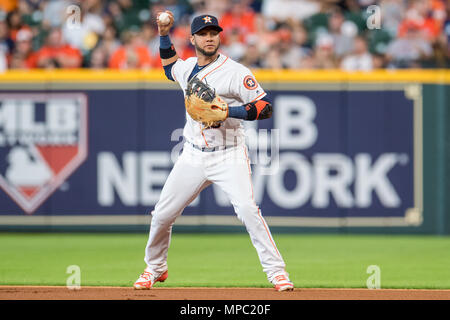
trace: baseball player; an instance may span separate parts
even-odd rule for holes
[[[168,79],[178,82],[186,96],[189,82],[195,78],[210,86],[227,103],[226,119],[208,127],[193,118],[186,112],[186,122],[183,133],[185,140],[182,152],[169,175],[161,192],[160,198],[153,211],[151,225],[144,259],[147,267],[134,284],[134,289],[150,289],[157,281],[164,282],[168,276],[167,258],[173,224],[176,219],[201,191],[213,183],[219,186],[229,198],[239,219],[243,222],[257,251],[263,270],[277,291],[293,290],[294,284],[290,281],[285,268],[285,263],[273,240],[269,229],[254,199],[250,165],[242,122],[270,118],[273,110],[270,103],[266,98],[266,94],[258,83],[249,69],[219,52],[221,28],[216,17],[209,15],[198,16],[192,21],[190,40],[196,51],[196,56],[183,60],[179,58],[171,42],[168,34],[174,22],[173,13],[166,11],[170,18],[167,24],[163,24],[158,15],[157,21],[160,38],[160,54],[165,73]]]

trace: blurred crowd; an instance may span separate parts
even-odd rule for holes
[[[168,10],[174,12],[175,24],[171,32],[171,39],[180,57],[184,59],[196,54],[189,41],[190,23],[195,16],[202,14],[211,14],[217,17],[224,30],[221,34],[221,52],[251,68],[279,69],[340,69],[352,71],[385,68],[448,68],[450,64],[450,1],[437,0],[219,0],[11,0],[0,0],[0,70],[41,68],[146,69],[161,68],[159,53],[159,39],[155,19],[158,12]]]

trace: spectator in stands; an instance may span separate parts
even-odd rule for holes
[[[230,5],[229,0],[218,1],[216,0],[188,0],[191,7],[189,11],[190,13],[190,20],[192,20],[195,16],[207,14],[212,15],[220,19],[225,13],[229,9]]]
[[[261,68],[262,66],[262,53],[260,52],[259,45],[259,40],[257,36],[256,35],[252,35],[248,37],[247,36],[246,47],[245,45],[246,50],[243,56],[240,61],[242,64],[250,68]]]
[[[57,0],[48,0],[44,2],[43,11],[43,23],[46,28],[57,28],[61,27],[66,20],[66,11],[69,6],[73,4],[77,5],[79,1]]]
[[[96,47],[92,52],[90,56],[89,67],[93,69],[104,69],[108,67],[108,56],[104,48],[100,47]]]
[[[31,69],[37,67],[37,57],[36,53],[32,50],[32,34],[30,30],[26,29],[22,29],[17,33],[16,40],[16,45],[12,54],[10,64],[10,69]]]
[[[10,38],[9,33],[9,29],[8,25],[5,21],[1,21],[0,19],[0,52],[2,52],[4,56],[6,56],[12,52],[14,47],[14,41]]]
[[[448,0],[446,4],[445,10],[434,11],[434,16],[442,16],[444,17],[440,23],[442,26],[441,31],[436,39],[432,44],[434,53],[433,58],[430,64],[425,67],[437,68],[441,68],[445,69],[450,67],[450,11],[450,3]]]
[[[235,28],[228,33],[227,44],[222,46],[221,50],[228,56],[234,60],[236,61],[240,61],[245,54],[246,50],[246,48],[244,44],[240,39],[240,34],[239,29]]]
[[[122,39],[123,45],[118,48],[111,56],[109,62],[109,67],[115,69],[150,69],[155,66],[156,66],[156,62],[153,60],[147,47],[143,45],[143,42],[140,38],[138,32],[131,30],[125,31],[122,35]]]
[[[185,16],[189,14],[190,10],[189,5],[188,7],[187,1],[171,0],[165,0],[161,2],[164,7],[164,10],[168,10],[172,12],[174,16],[175,21],[181,21]],[[217,2],[223,2],[221,1],[214,1]]]
[[[341,63],[341,69],[348,71],[371,71],[373,68],[373,57],[369,52],[367,46],[366,40],[361,36],[355,37],[353,52],[345,57],[344,58]]]
[[[274,46],[269,49],[269,50],[264,57],[262,61],[262,67],[268,69],[276,70],[280,70],[284,68],[281,61],[281,55],[279,50],[278,47]]]
[[[18,31],[22,29],[30,29],[28,26],[23,23],[21,16],[18,10],[14,10],[14,11],[9,12],[7,16],[7,21],[9,29],[9,33],[10,37],[13,41],[16,41],[16,36]]]
[[[341,57],[347,54],[352,51],[353,45],[353,39],[357,34],[358,29],[354,23],[350,21],[346,21],[343,13],[338,9],[334,9],[331,13],[328,19],[328,33],[332,36],[334,45],[334,52],[337,57]]]
[[[374,53],[372,57],[373,57],[372,64],[373,62],[373,69],[385,69],[387,65],[386,63],[386,59],[384,54],[378,54]]]
[[[414,25],[418,29],[422,31],[428,41],[434,41],[439,35],[441,33],[443,22],[445,18],[445,9],[444,5],[441,1],[423,0],[411,0],[410,5],[405,14],[405,17],[399,27],[398,36],[403,37],[409,30],[411,25]]]
[[[31,14],[42,9],[45,5],[48,0],[25,0],[23,1],[18,1],[18,8],[21,13],[25,14]]]
[[[106,11],[108,16],[111,18],[111,22],[114,26],[116,30],[120,30],[121,27],[124,23],[124,16],[121,8],[119,4],[115,1],[109,1],[107,5]]]
[[[171,38],[175,48],[177,48],[177,53],[180,58],[184,60],[190,57],[195,56],[195,51],[189,40],[191,35],[190,23],[189,20],[182,20],[178,23],[177,27],[173,30]],[[157,56],[158,65],[159,67],[161,61],[159,58],[159,52]]]
[[[108,13],[112,16],[115,28],[117,29],[119,34],[127,30],[139,28],[142,23],[139,17],[140,12],[139,7],[135,7],[132,0],[117,0],[108,2]]]
[[[216,1],[218,0],[196,0],[194,1],[200,3],[196,6],[200,7],[198,9],[194,7],[193,10],[194,8],[195,15],[207,14],[211,14],[212,15],[220,18],[221,17],[229,10],[230,6],[230,0]],[[253,0],[243,0],[242,2],[248,7],[249,3]],[[201,4],[203,1],[204,5]]]
[[[81,67],[82,63],[82,57],[81,53],[78,49],[74,48],[67,44],[63,41],[61,29],[57,28],[53,28],[50,32],[46,40],[46,45],[41,48],[37,53],[37,67],[42,68],[77,68]]]
[[[392,68],[421,68],[420,62],[429,59],[433,52],[430,43],[424,39],[423,32],[417,24],[413,23],[408,25],[402,37],[396,39],[390,43],[387,49],[386,56],[388,60],[388,66]]]
[[[310,66],[315,69],[336,69],[338,65],[336,59],[334,52],[334,41],[333,37],[328,34],[324,33],[317,38],[316,43],[311,61],[305,61],[305,63],[310,63],[309,67]]]
[[[292,25],[293,31],[293,42],[298,46],[305,50],[309,50],[308,44],[308,38],[309,36],[307,31],[303,25],[302,23],[296,23]]]
[[[159,55],[159,51],[160,41],[159,36],[156,25],[150,22],[149,22],[142,24],[141,33],[141,37],[148,48],[150,53],[153,57],[158,57]]]
[[[219,24],[223,28],[222,37],[224,45],[228,45],[228,39],[231,33],[238,34],[240,42],[244,42],[247,35],[255,33],[255,14],[253,10],[249,7],[245,1],[239,0],[231,0],[231,6],[229,10],[221,17]]]
[[[446,12],[447,8],[450,4],[449,1],[439,0],[431,0],[431,17],[437,22],[439,30],[441,31],[446,20],[448,16]]]
[[[308,0],[263,0],[262,9],[262,15],[268,19],[272,19],[278,22],[285,21],[290,18],[297,20],[303,20],[319,12],[321,8],[321,4],[320,1]]]
[[[287,24],[283,24],[277,31],[278,46],[280,51],[280,56],[281,62],[284,68],[292,69],[296,69],[300,68],[302,59],[304,59],[311,52],[305,46],[307,39],[307,35],[305,30],[299,25],[292,26]]]
[[[404,17],[404,13],[406,10],[405,4],[403,0],[381,0],[380,2],[382,22],[383,29],[387,31],[391,36],[395,37],[397,34],[399,26]]]
[[[105,28],[105,31],[102,35],[99,42],[97,47],[101,47],[105,54],[108,61],[114,52],[121,46],[121,42],[117,39],[117,32],[114,26],[113,25],[109,25]]]

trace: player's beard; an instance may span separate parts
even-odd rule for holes
[[[201,48],[195,43],[195,49],[203,55],[207,57],[209,57],[214,56],[217,52],[220,46],[220,41],[213,51],[210,51],[208,52]]]

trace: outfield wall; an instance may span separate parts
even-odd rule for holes
[[[253,175],[254,196],[270,226],[275,229],[293,231],[370,232],[448,234],[450,230],[447,208],[448,142],[447,110],[450,106],[450,71],[380,71],[369,73],[347,73],[336,71],[292,72],[257,71],[256,76],[274,104],[274,114],[271,119],[245,123]],[[149,214],[158,199],[160,190],[183,144],[182,130],[185,119],[182,93],[176,84],[164,79],[162,71],[132,72],[78,70],[74,71],[14,71],[0,75],[0,230],[148,230]],[[213,226],[217,228],[242,228],[229,202],[220,189],[209,187],[188,207],[177,221],[177,227],[193,230],[204,230]]]

